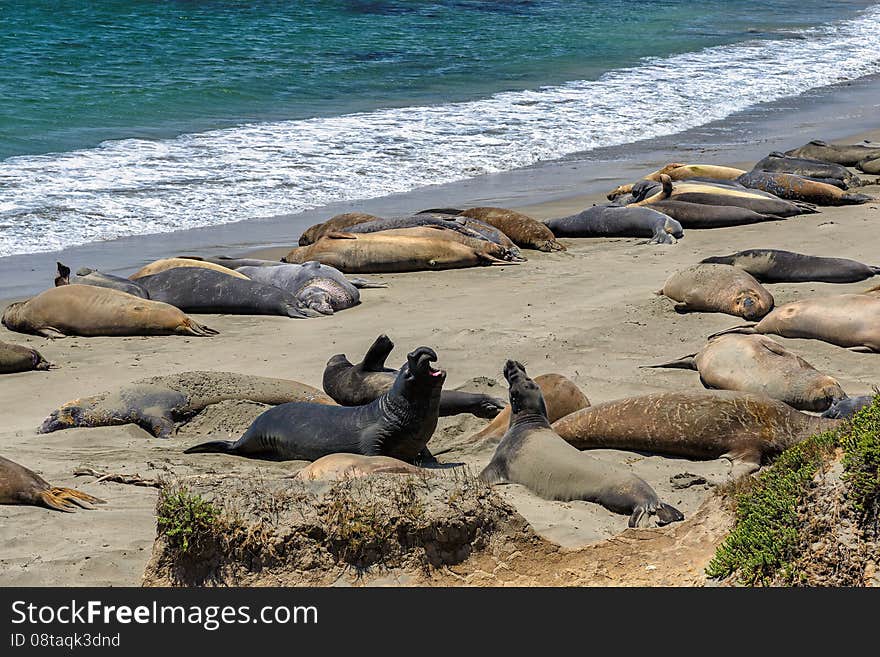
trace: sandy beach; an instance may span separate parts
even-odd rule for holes
[[[191,370],[225,371],[293,379],[319,387],[327,358],[341,352],[357,362],[378,334],[387,333],[397,345],[389,361],[397,365],[408,351],[423,344],[435,348],[448,375],[446,387],[482,391],[507,398],[501,368],[508,357],[523,362],[532,376],[555,371],[571,378],[595,403],[651,391],[702,390],[697,372],[638,369],[699,350],[709,334],[743,323],[739,318],[721,314],[676,314],[669,299],[654,295],[671,273],[707,257],[750,248],[777,248],[815,255],[845,257],[876,265],[880,236],[880,201],[830,209],[781,221],[712,230],[689,230],[677,245],[647,245],[638,239],[565,239],[566,253],[525,252],[529,261],[514,266],[370,276],[389,284],[387,288],[363,290],[361,305],[326,318],[301,320],[273,317],[198,315],[198,320],[220,331],[216,337],[70,338],[54,341],[0,329],[0,340],[37,347],[58,369],[2,376],[0,383],[0,453],[30,467],[55,485],[76,486],[109,502],[98,510],[67,515],[33,507],[0,506],[0,585],[139,585],[155,535],[156,489],[111,483],[96,484],[93,477],[74,477],[77,468],[154,477],[165,474],[224,473],[232,477],[256,477],[260,472],[293,473],[304,462],[270,463],[220,455],[184,455],[181,451],[206,436],[235,438],[260,409],[241,404],[236,424],[204,414],[169,440],[158,440],[136,426],[72,429],[39,436],[34,429],[60,404],[147,377]],[[497,487],[542,537],[562,546],[575,549],[620,534],[628,519],[587,502],[543,502],[519,485]],[[603,449],[598,456],[631,469],[652,484],[664,500],[691,515],[712,491],[708,484],[678,490],[669,483],[672,476],[687,472],[713,479],[723,477],[729,467],[722,461],[696,462]],[[878,355],[855,353],[823,342],[779,339],[784,345],[839,381],[849,395],[867,394],[880,380]],[[443,419],[429,446],[445,463],[464,463],[476,472],[488,462],[493,449],[462,448],[458,442],[486,424],[468,415]],[[768,285],[778,305],[807,297],[864,290],[872,281],[842,285],[815,283]],[[605,200],[593,192],[515,208],[540,219],[568,215]],[[258,250],[258,256],[279,258],[287,248]],[[880,139],[880,130],[851,139]],[[879,197],[880,185],[858,190]],[[645,163],[644,174],[665,162]]]

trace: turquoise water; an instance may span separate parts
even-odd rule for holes
[[[166,231],[301,210],[340,200],[373,197],[561,157],[567,154],[688,129],[760,102],[880,70],[876,37],[880,16],[875,3],[735,0],[726,2],[541,0],[496,2],[403,0],[383,2],[159,1],[53,2],[0,2],[0,254],[41,250],[124,235]]]

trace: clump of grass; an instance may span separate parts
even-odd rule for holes
[[[841,446],[844,451],[843,463],[845,472],[843,479],[847,486],[847,497],[853,508],[861,517],[862,522],[877,522],[880,517],[880,395],[874,397],[873,403],[860,411],[853,419],[846,434],[842,437]]]
[[[723,578],[736,573],[741,583],[749,585],[769,584],[777,572],[793,562],[799,543],[799,531],[798,505],[806,493],[816,473],[838,444],[838,432],[832,431],[814,436],[790,448],[781,454],[774,465],[757,477],[753,485],[736,496],[736,525],[717,551],[706,570],[708,576]]]
[[[191,493],[186,487],[182,486],[174,489],[163,489],[157,504],[157,522],[159,533],[164,534],[168,541],[169,546],[184,554],[197,551],[202,545],[206,536],[211,535],[220,513],[214,506],[199,495]]]

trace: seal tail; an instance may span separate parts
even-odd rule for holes
[[[237,441],[217,440],[199,444],[184,450],[184,454],[203,453],[222,453],[233,454],[235,453],[234,448]]]
[[[175,333],[182,335],[188,335],[202,337],[217,335],[220,332],[205,325],[200,324],[191,318],[187,317],[184,323],[176,329]]]
[[[717,332],[708,336],[708,340],[711,340],[719,336],[729,334],[757,334],[759,333],[755,328],[758,324],[746,324]]]
[[[65,512],[74,512],[77,507],[89,510],[93,509],[92,505],[106,503],[101,499],[74,489],[61,487],[54,487],[40,492],[40,501],[46,506],[53,509]]]
[[[694,353],[675,360],[660,364],[640,366],[640,369],[659,368],[672,368],[693,370],[697,370],[695,359],[696,353]]]

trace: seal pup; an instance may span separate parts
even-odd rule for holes
[[[655,293],[679,302],[675,307],[676,312],[720,312],[754,320],[762,318],[774,308],[774,297],[751,275],[739,268],[722,264],[698,264],[677,272],[668,278],[663,288]]]
[[[880,158],[880,148],[861,144],[843,145],[832,144],[819,140],[813,140],[804,145],[785,152],[787,156],[813,159],[848,166],[854,166],[866,158]]]
[[[425,469],[388,456],[366,456],[358,454],[340,453],[335,453],[320,458],[298,471],[294,478],[302,481],[325,480],[334,480],[359,477],[377,474],[402,474],[428,476],[429,471]]]
[[[553,423],[553,430],[577,449],[619,449],[677,456],[698,460],[725,458],[731,462],[731,474],[734,478],[753,472],[789,447],[813,435],[838,426],[838,421],[809,415],[793,409],[783,402],[761,395],[732,391],[689,392],[691,391],[648,394],[602,403],[576,412]]]
[[[776,308],[756,324],[736,327],[715,334],[739,333],[748,334],[752,333],[771,334],[789,338],[815,339],[857,351],[880,352],[880,297],[864,294],[843,294],[831,296],[811,298],[785,304]]]
[[[323,389],[335,401],[344,406],[356,406],[368,404],[389,390],[398,375],[398,371],[386,367],[385,363],[395,345],[387,335],[382,334],[371,345],[361,362],[355,365],[350,362],[344,354],[333,355],[328,361],[323,374]],[[483,418],[495,418],[505,406],[501,401],[487,395],[449,390],[443,390],[441,394],[439,411],[440,417],[467,413]]]
[[[277,315],[296,318],[318,315],[290,293],[278,287],[252,280],[244,276],[233,277],[222,272],[202,268],[178,267],[140,278],[139,282],[149,293],[151,299],[167,303],[184,311],[198,313],[218,313],[260,315]]]
[[[15,344],[0,341],[0,374],[5,374],[22,372],[35,370],[44,371],[49,370],[53,365],[44,358],[37,350],[27,347]]]
[[[609,205],[597,205],[574,215],[546,220],[546,226],[558,237],[645,237],[650,238],[648,243],[673,244],[684,236],[681,224],[663,213],[649,208]]]
[[[821,412],[847,396],[837,380],[816,370],[813,366],[775,341],[763,335],[750,335],[728,334],[713,338],[699,351],[666,363],[642,367],[653,368],[675,368],[699,371],[701,383],[707,388],[730,390],[762,394],[781,401],[799,410]]]
[[[814,256],[774,249],[750,249],[723,256],[715,256],[704,258],[700,263],[721,264],[735,266],[747,272],[760,282],[765,283],[808,282],[846,283],[857,282],[880,274],[880,267],[867,265],[854,260]]]
[[[593,458],[581,452],[560,438],[551,428],[545,403],[539,386],[529,378],[523,365],[508,359],[503,372],[509,384],[510,423],[490,462],[478,477],[490,485],[501,483],[519,483],[545,499],[565,501],[582,500],[597,503],[614,512],[628,514],[630,527],[645,526],[650,516],[656,516],[657,524],[662,525],[685,519],[683,514],[673,507],[660,501],[656,493],[648,483],[625,469]]]
[[[335,406],[298,402],[279,405],[262,413],[238,441],[210,441],[185,450],[186,454],[215,452],[272,460],[314,460],[329,454],[344,452],[369,456],[384,454],[410,463],[424,453],[437,425],[441,390],[447,373],[430,365],[438,359],[436,353],[428,347],[420,347],[408,354],[406,364],[399,370],[391,389],[369,404],[353,407]]]
[[[48,289],[27,301],[13,303],[8,306],[2,316],[2,324],[13,331],[36,334],[49,338],[59,338],[71,335],[88,337],[97,336],[168,335],[208,336],[217,335],[217,331],[197,322],[172,305],[153,300],[142,299],[114,289],[84,285],[67,285]]]
[[[135,282],[125,278],[103,273],[90,268],[85,267],[78,270],[72,284],[82,284],[115,289],[145,299],[149,299],[149,293],[142,286]],[[71,270],[60,262],[56,262],[58,273],[54,281],[55,286],[71,284],[70,276]]]
[[[318,389],[296,381],[224,372],[194,371],[139,380],[115,390],[68,402],[48,415],[36,432],[43,434],[76,427],[117,426],[134,423],[160,439],[170,437],[179,425],[187,421],[208,406],[227,400],[243,400],[273,405],[299,401],[333,405],[333,401]]]
[[[75,489],[60,487],[53,487],[41,477],[26,467],[0,456],[0,504],[41,506],[64,512],[73,512],[80,508],[91,510],[93,504],[103,504],[105,501]]]
[[[225,274],[240,279],[246,279],[247,277],[233,269],[204,260],[196,260],[189,258],[168,258],[155,261],[146,265],[128,277],[131,280],[136,280],[149,276],[155,275],[174,268],[185,268],[206,269]]]
[[[782,199],[794,201],[802,201],[822,206],[836,206],[862,204],[876,199],[864,194],[847,192],[834,185],[813,181],[794,174],[759,171],[750,171],[739,177],[736,181],[748,188],[757,189],[771,193]]]

